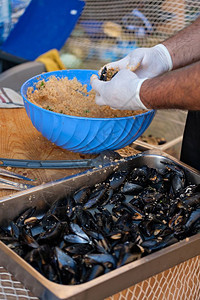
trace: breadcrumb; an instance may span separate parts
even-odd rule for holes
[[[87,91],[87,85],[83,85],[75,78],[70,81],[67,77],[63,78],[56,78],[55,76],[51,76],[47,81],[42,80],[38,81],[36,85],[36,90],[32,87],[28,88],[27,93],[27,99],[35,104],[40,106],[45,109],[58,113],[64,114],[72,116],[76,116],[94,118],[108,118],[125,117],[143,113],[144,110],[140,111],[120,110],[114,110],[108,106],[100,106],[96,104],[95,99],[95,90]]]

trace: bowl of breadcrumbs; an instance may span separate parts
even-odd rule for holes
[[[131,144],[145,131],[150,124],[155,114],[154,110],[133,111],[127,110],[114,110],[108,106],[100,106],[95,103],[95,91],[91,89],[90,79],[93,74],[98,74],[97,70],[63,70],[40,74],[27,80],[21,87],[21,94],[23,98],[26,111],[34,127],[45,137],[53,143],[65,149],[76,152],[96,154],[106,150],[116,150]]]

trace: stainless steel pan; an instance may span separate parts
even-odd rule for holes
[[[33,294],[41,299],[55,300],[62,299],[102,299],[125,289],[156,274],[161,272],[200,254],[200,234],[194,235],[173,245],[112,271],[89,282],[75,286],[60,285],[49,281],[40,274],[16,254],[0,241],[0,264],[10,272],[28,288],[33,292]],[[13,196],[2,199],[0,203],[0,224],[5,226],[24,209],[34,205],[39,209],[43,210],[60,197],[72,192],[86,184],[91,186],[98,182],[104,181],[109,174],[116,168],[130,166],[134,167],[141,166],[145,164],[154,168],[163,168],[161,161],[172,161],[180,165],[185,169],[186,177],[191,183],[200,184],[200,174],[196,171],[167,155],[161,152],[152,150],[140,155],[123,159],[118,162],[109,163],[104,167],[91,170],[73,176],[32,188],[26,191],[18,192]]]

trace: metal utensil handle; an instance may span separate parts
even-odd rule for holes
[[[29,181],[34,181],[34,179],[29,178],[26,176],[25,176],[9,171],[2,168],[0,168],[0,175],[2,175],[6,177],[17,178],[17,179],[21,179]]]
[[[34,185],[19,183],[12,181],[1,178],[0,179],[0,188],[19,190],[24,190],[34,187]]]
[[[1,166],[5,166],[23,168],[37,168],[54,169],[77,168],[81,168],[94,167],[91,159],[77,160],[49,160],[45,161],[41,160],[30,160],[16,159],[12,159],[0,158],[0,164]]]

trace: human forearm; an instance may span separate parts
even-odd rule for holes
[[[162,43],[166,46],[171,56],[173,64],[173,69],[176,69],[182,67],[200,60],[200,16],[195,22],[177,33],[177,34],[171,37]]]
[[[175,108],[189,110],[200,110],[200,61],[189,66],[176,70],[166,73],[161,76],[146,80],[143,83],[140,90],[140,98],[143,103],[147,108],[162,109]]]

